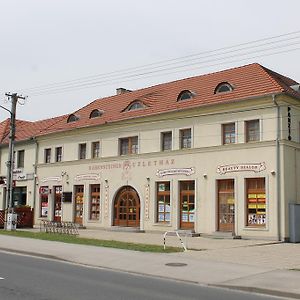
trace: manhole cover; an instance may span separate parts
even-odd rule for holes
[[[185,263],[167,263],[164,265],[174,267],[180,267],[187,266],[187,264]]]

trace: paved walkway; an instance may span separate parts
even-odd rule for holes
[[[186,252],[167,254],[148,253],[90,246],[68,244],[0,235],[0,249],[15,250],[45,256],[52,256],[69,261],[82,264],[119,270],[136,273],[189,281],[207,285],[215,285],[250,290],[300,299],[300,271],[295,271],[290,269],[300,269],[300,244],[275,243],[275,241],[216,239],[199,237],[187,237],[188,248],[197,249],[203,251],[190,250]],[[162,245],[162,234],[154,233],[133,233],[86,229],[80,231],[80,236],[102,239],[115,240]],[[166,241],[170,245],[180,245],[176,237],[171,237]],[[181,267],[170,267],[165,264],[170,263],[179,263],[187,264]]]

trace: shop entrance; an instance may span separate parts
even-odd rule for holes
[[[234,188],[234,179],[227,179],[223,180],[218,180],[218,209],[217,213],[218,227],[218,231],[225,232],[233,232],[234,230],[235,209]]]
[[[84,194],[84,186],[82,185],[78,185],[76,186],[75,187],[75,215],[74,220],[76,224],[82,225],[83,223],[83,212]]]
[[[140,227],[140,200],[136,190],[129,186],[124,186],[126,187],[121,188],[115,198],[114,207],[114,221],[113,225],[117,226],[132,227]]]
[[[54,221],[59,222],[61,222],[62,208],[62,186],[55,186],[54,189]]]
[[[189,229],[193,230],[194,228],[195,214],[195,181],[181,181],[180,184],[180,228],[183,229]]]

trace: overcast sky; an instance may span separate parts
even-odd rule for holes
[[[255,62],[259,63],[273,70],[300,81],[300,50],[292,50],[300,47],[300,0],[188,0],[184,1],[174,0],[0,0],[0,105],[10,107],[3,96],[7,92],[18,92],[28,96],[25,105],[19,105],[17,109],[17,119],[36,120],[70,113],[98,98],[115,94],[115,89],[121,87],[136,89],[160,83]],[[251,52],[262,48],[250,48],[244,51],[245,56],[238,56],[239,52],[231,52],[227,61],[214,56],[197,61],[189,61],[188,67],[175,69],[177,60],[167,62],[166,72],[155,73],[148,68],[138,72],[139,76],[132,76],[134,70],[130,70],[125,73],[115,73],[97,78],[93,76],[188,56],[187,59],[198,58],[191,55],[207,52],[205,56],[218,53],[208,51],[232,46],[280,35],[288,40],[278,44],[271,43],[277,40],[266,40],[268,51]],[[80,79],[76,82],[70,82],[67,91],[61,92],[63,86],[56,83]],[[46,85],[53,83],[52,90],[39,88],[30,90],[30,88]],[[0,121],[8,117],[8,113],[0,108]],[[285,34],[297,31],[299,33],[285,36]],[[96,82],[96,86],[90,87],[91,82]],[[268,55],[275,52],[282,52],[275,55]]]

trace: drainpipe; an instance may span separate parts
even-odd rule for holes
[[[39,146],[36,138],[34,136],[33,140],[35,144],[35,154],[34,171],[34,180],[33,197],[33,201],[34,215],[34,217],[37,212],[36,211],[36,196],[38,179],[37,178],[37,174],[38,156]]]
[[[277,118],[276,131],[276,184],[277,204],[277,237],[278,241],[281,241],[281,185],[280,178],[281,180],[280,171],[280,121],[280,107],[275,99],[275,95],[272,95],[272,99],[274,104],[276,107],[277,115],[276,120]]]

